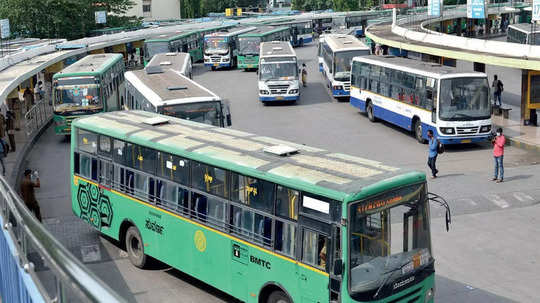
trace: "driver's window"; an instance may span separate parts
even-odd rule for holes
[[[304,229],[302,237],[302,261],[307,264],[314,266],[322,270],[326,271],[327,251],[328,237],[324,235],[316,233],[316,232]]]

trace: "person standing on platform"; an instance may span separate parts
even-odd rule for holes
[[[41,223],[42,219],[39,205],[35,197],[34,188],[40,188],[40,181],[39,176],[37,171],[33,171],[27,168],[24,172],[24,176],[21,185],[21,195],[26,205],[30,211],[34,213],[37,218]]]
[[[502,106],[502,93],[504,89],[503,84],[501,80],[499,80],[497,75],[494,75],[494,79],[492,85],[492,86],[494,89],[494,105],[497,106],[497,99],[499,102],[499,107]]]
[[[307,87],[307,68],[304,62],[302,65],[301,74],[301,76],[303,87]]]

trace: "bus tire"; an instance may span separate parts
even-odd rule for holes
[[[283,291],[277,290],[275,291],[273,291],[268,298],[267,303],[292,303],[289,298]]]
[[[147,257],[144,251],[144,244],[141,236],[139,231],[136,226],[132,226],[128,228],[126,233],[125,240],[126,250],[131,263],[135,266],[139,268],[144,268],[146,264]]]
[[[376,122],[376,117],[374,116],[373,107],[371,102],[368,102],[367,107],[366,105],[366,110],[368,118],[371,122]]]
[[[414,130],[413,132],[418,142],[422,144],[425,143],[425,139],[423,138],[423,134],[422,125],[420,119],[416,119],[414,123]]]

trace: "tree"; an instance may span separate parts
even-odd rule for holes
[[[107,26],[112,27],[138,25],[141,21],[135,17],[120,16],[135,4],[130,0],[43,0],[39,1],[17,0],[0,0],[0,18],[8,18],[13,32],[15,36],[26,37],[49,38],[61,38],[74,39],[86,36],[94,29],[102,28],[104,26],[95,24],[95,12],[103,10],[108,12],[107,19]]]

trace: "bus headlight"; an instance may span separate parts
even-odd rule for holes
[[[334,85],[333,88],[333,90],[343,90],[343,86],[341,85]]]
[[[485,125],[481,127],[480,130],[481,133],[487,132],[491,131],[491,125]]]
[[[425,293],[425,298],[424,302],[431,302],[429,301],[433,300],[434,296],[434,290],[435,289],[431,288]]]
[[[225,62],[229,62],[229,58],[223,58],[223,60],[221,61]]]
[[[440,132],[443,134],[451,135],[455,133],[455,129],[452,127],[440,127]]]
[[[297,89],[291,89],[290,91],[289,89],[289,94],[297,94],[299,90]]]
[[[269,93],[269,91],[267,90],[260,90],[260,94],[263,95],[268,95]]]

